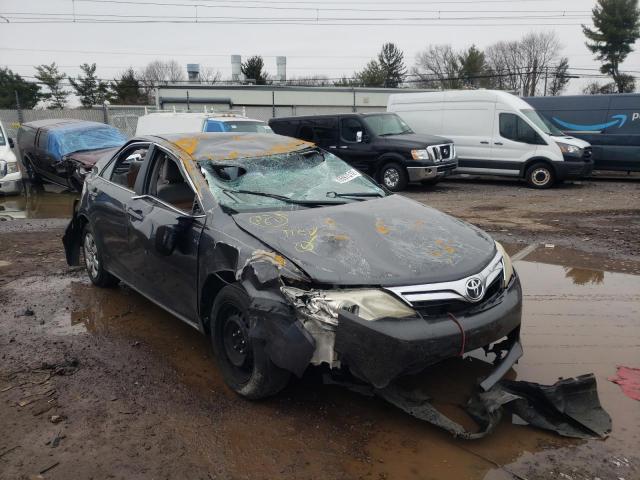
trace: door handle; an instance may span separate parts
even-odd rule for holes
[[[487,141],[482,141],[481,140],[480,144],[486,145],[490,143]]]
[[[341,146],[338,148],[343,149],[348,149],[348,146]]]
[[[494,145],[498,145],[501,146],[504,144],[501,142],[494,142]]]
[[[137,210],[130,207],[128,207],[127,210],[127,214],[132,218],[136,220],[141,221],[143,220],[143,217],[142,210]]]

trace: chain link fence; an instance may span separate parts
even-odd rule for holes
[[[13,109],[0,109],[0,120],[4,126],[8,136],[15,139],[20,124],[38,120],[65,118],[107,123],[119,129],[128,137],[135,136],[138,118],[157,109],[151,106],[123,106],[109,105],[90,108],[65,109],[59,110]],[[354,111],[352,107],[314,106],[253,106],[233,105],[233,112],[243,112],[247,117],[265,121],[275,117],[328,114],[347,113]],[[357,110],[362,112],[379,111],[378,107],[358,107]],[[188,110],[194,112],[204,112],[204,107],[194,106]],[[217,113],[227,109],[216,109]],[[183,108],[178,111],[187,111]],[[171,111],[171,108],[164,111]]]

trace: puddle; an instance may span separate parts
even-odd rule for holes
[[[548,478],[555,460],[555,478],[564,478],[558,472],[597,472],[602,479],[614,470],[601,472],[612,453],[633,459],[640,441],[640,408],[606,378],[615,374],[617,365],[638,366],[640,338],[640,276],[600,270],[579,255],[541,247],[515,263],[525,294],[522,338],[525,354],[509,377],[551,384],[559,378],[592,372],[596,375],[601,403],[613,418],[613,432],[606,441],[578,441],[504,421],[491,436],[477,442],[456,441],[448,434],[418,421],[376,399],[365,398],[333,386],[323,386],[313,371],[274,399],[256,403],[237,403],[245,424],[237,426],[219,419],[226,439],[240,471],[251,477],[264,477],[264,472],[251,470],[270,461],[256,444],[251,447],[252,466],[242,465],[239,459],[254,436],[273,439],[274,445],[289,445],[301,455],[343,466],[350,476],[372,478],[434,478],[497,479],[514,478],[496,463],[527,478]],[[234,395],[224,386],[205,337],[128,288],[97,289],[84,280],[49,278],[32,282],[21,280],[11,287],[25,289],[32,298],[51,298],[51,291],[57,291],[53,319],[45,326],[53,335],[74,335],[86,333],[124,338],[132,346],[137,342],[174,366],[183,381],[205,398],[213,393],[233,399]],[[475,378],[487,371],[487,365],[474,359],[457,359],[435,367],[418,378],[440,409],[468,426],[468,422],[457,406],[463,403]],[[320,432],[332,440],[323,451],[301,444],[291,435],[293,430],[312,440]],[[355,434],[364,436],[366,458],[353,458]],[[303,472],[323,475],[314,461],[313,468],[300,465]],[[534,465],[538,475],[529,477],[525,473]],[[275,453],[278,462],[288,460]]]
[[[35,219],[58,218],[67,218],[71,216],[73,204],[73,201],[78,198],[78,194],[66,191],[59,187],[51,185],[47,185],[39,188],[28,186],[26,193],[19,196],[0,196],[0,220],[19,219],[31,218]]]

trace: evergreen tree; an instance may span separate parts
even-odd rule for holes
[[[79,75],[77,81],[69,77],[70,82],[81,102],[84,107],[89,108],[94,105],[98,105],[109,99],[109,85],[105,82],[97,78],[96,73],[96,63],[90,64],[85,63],[79,66],[85,76]]]
[[[583,25],[583,32],[587,39],[586,45],[589,49],[602,64],[600,70],[604,74],[611,75],[619,93],[623,93],[629,87],[628,80],[620,71],[620,66],[632,50],[633,43],[640,37],[640,11],[637,5],[637,0],[599,0],[592,11],[593,28]]]
[[[485,56],[483,52],[477,49],[475,45],[473,45],[458,55],[459,76],[462,77],[465,86],[476,87],[485,87],[488,83],[486,78],[482,78],[486,73],[487,68],[486,67]]]
[[[130,105],[143,104],[147,103],[147,98],[141,89],[141,85],[132,67],[130,67],[121,74],[119,79],[111,83],[111,88],[113,92],[112,101],[117,104],[126,105]]]
[[[16,98],[16,91],[19,98],[21,108],[31,109],[37,104],[40,98],[40,86],[36,83],[25,81],[20,75],[13,73],[9,68],[0,68],[0,108],[9,109],[17,109]]]
[[[570,81],[570,77],[568,73],[569,63],[567,57],[563,57],[560,61],[558,65],[553,72],[549,79],[547,79],[548,83],[548,94],[554,96],[559,95]]]
[[[404,57],[403,52],[399,50],[395,44],[391,43],[385,43],[378,55],[378,68],[384,76],[384,78],[382,86],[390,88],[397,88],[405,79],[407,72],[404,62]]]
[[[354,83],[359,86],[366,87],[384,87],[387,80],[387,73],[381,66],[377,60],[370,60],[363,70],[354,74],[356,80]]]
[[[47,87],[48,91],[41,94],[41,98],[49,103],[47,108],[52,109],[63,109],[66,105],[67,98],[70,92],[65,90],[61,82],[66,78],[65,74],[59,71],[55,62],[49,65],[44,64],[35,67],[37,74],[34,76]]]
[[[247,80],[254,80],[257,85],[264,85],[267,83],[269,75],[264,71],[264,62],[261,56],[252,56],[247,59],[247,61],[241,64],[241,70]]]

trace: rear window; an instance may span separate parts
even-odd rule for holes
[[[272,129],[265,123],[260,121],[220,121],[209,119],[205,126],[205,132],[219,132],[223,131],[228,132],[266,133],[273,133]]]

